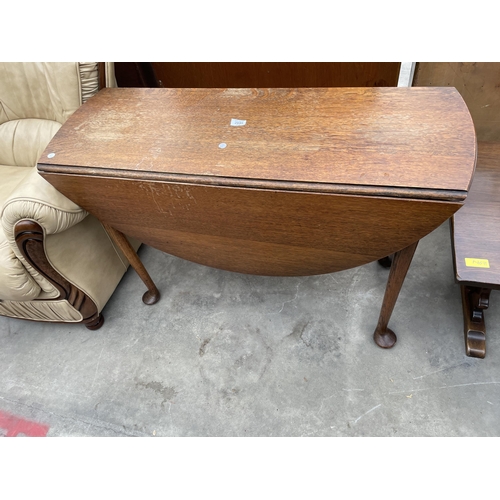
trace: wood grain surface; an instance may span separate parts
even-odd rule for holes
[[[451,88],[327,88],[295,89],[125,89],[103,89],[74,113],[56,135],[40,160],[41,168],[62,166],[69,171],[71,167],[84,167],[88,175],[103,175],[103,169],[110,169],[115,177],[120,170],[126,178],[128,171],[170,175],[176,174],[217,178],[221,186],[233,179],[258,180],[274,183],[277,190],[280,182],[321,183],[334,186],[364,186],[367,194],[379,195],[375,188],[388,187],[392,192],[385,195],[404,196],[404,189],[461,191],[464,199],[474,169],[476,149],[474,127],[465,103],[456,90]],[[246,120],[244,126],[231,126],[231,119]]]
[[[152,62],[151,65],[159,87],[182,88],[271,88],[284,87],[288,88],[305,87],[355,87],[359,86],[374,87],[380,87],[397,86],[400,66],[400,62]]]
[[[160,250],[201,264],[237,272],[264,275],[309,275],[333,272],[368,263],[395,252],[419,239],[449,218],[462,204],[376,197],[294,192],[193,185],[46,173],[41,172],[43,176],[61,192],[100,219],[124,233]]]
[[[480,287],[484,284],[494,289],[500,289],[500,143],[479,142],[477,167],[469,194],[464,205],[454,216],[452,220],[452,239],[454,246],[454,262],[456,274],[456,280],[461,284]],[[464,258],[485,259],[489,261],[489,268],[467,267]]]
[[[205,265],[238,272],[265,275],[308,275],[334,272],[374,261],[410,246],[448,219],[462,205],[475,167],[476,142],[471,118],[459,94],[454,89],[348,89],[105,89],[80,108],[62,127],[45,151],[38,166],[41,175],[66,196],[116,230],[166,252]],[[231,126],[231,119],[247,120],[243,126]]]

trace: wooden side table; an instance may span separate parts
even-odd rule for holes
[[[485,312],[488,308],[491,290],[500,290],[500,143],[480,142],[478,150],[478,165],[465,206],[450,219],[453,248],[453,261],[455,272],[455,279],[461,289],[464,326],[465,352],[468,356],[482,358],[486,356],[486,337]]]
[[[111,235],[124,233],[158,249],[201,264],[242,273],[289,276],[329,273],[354,267],[395,254],[374,339],[380,347],[393,347],[397,337],[387,326],[418,241],[449,218],[464,203],[475,167],[476,141],[473,123],[465,104],[455,88],[421,88],[192,89],[104,89],[75,112],[54,137],[38,164],[39,173],[60,191],[106,224]]]

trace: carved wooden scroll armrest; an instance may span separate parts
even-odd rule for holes
[[[88,329],[95,330],[101,327],[104,321],[103,316],[99,313],[96,305],[92,299],[81,290],[67,280],[52,267],[45,253],[44,244],[44,235],[42,227],[37,223],[31,220],[21,220],[15,226],[14,230],[16,243],[21,253],[28,263],[53,285],[59,292],[59,296],[56,300],[66,299],[70,305],[80,312],[83,318],[82,322],[85,324]]]

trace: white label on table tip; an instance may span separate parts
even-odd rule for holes
[[[50,153],[46,156],[49,158],[51,158],[55,157],[55,153]]]
[[[246,125],[246,120],[234,119],[234,117],[231,121],[230,125],[233,126],[242,126]]]
[[[220,143],[218,147],[221,149],[223,149],[227,147],[227,144],[225,143]]]

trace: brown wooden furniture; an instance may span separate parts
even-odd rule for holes
[[[460,284],[462,296],[466,353],[468,356],[484,358],[486,353],[486,333],[484,317],[484,310],[488,308],[491,289],[500,289],[500,144],[480,142],[478,146],[478,159],[476,173],[466,202],[463,208],[452,217],[451,224],[455,273],[456,281]]]
[[[500,227],[499,196],[500,182],[500,123],[498,116],[500,109],[500,95],[498,91],[500,76],[500,62],[417,62],[413,86],[453,86],[461,94],[471,113],[479,143],[477,171],[471,189],[470,195],[463,208],[451,220],[454,265],[456,282],[461,286],[466,354],[473,357],[484,358],[486,351],[486,335],[484,319],[484,312],[489,304],[490,290],[499,288],[499,271],[496,264],[500,256],[499,233]],[[485,265],[488,260],[489,268],[475,266]],[[465,258],[471,259],[466,266]]]
[[[150,62],[115,62],[115,73],[117,85],[119,87],[160,87]]]
[[[463,205],[475,166],[476,144],[474,129],[467,107],[455,89],[377,88],[248,89],[130,89],[105,89],[74,114],[49,145],[37,166],[42,176],[62,192],[110,226],[162,251],[202,264],[242,273],[289,276],[329,273],[365,264],[396,252],[374,338],[380,347],[392,347],[397,339],[387,325],[419,239],[443,223]]]
[[[310,87],[377,87],[397,86],[400,66],[400,62],[214,62],[152,62],[151,64],[159,86],[169,88],[287,88]]]
[[[117,83],[119,87],[154,87],[177,88],[271,88],[324,87],[397,86],[401,62],[396,62],[120,62],[115,63]]]

